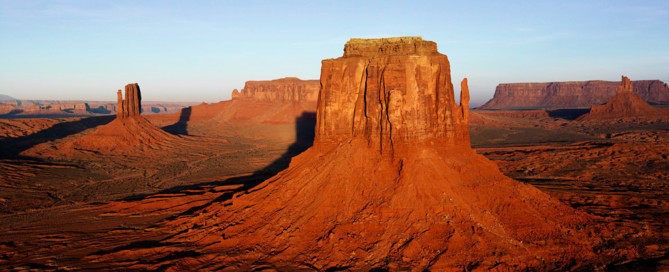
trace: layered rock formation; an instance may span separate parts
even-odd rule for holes
[[[475,267],[508,270],[540,269],[550,270],[587,267],[595,256],[586,231],[591,218],[561,203],[531,186],[507,178],[498,171],[496,165],[470,148],[468,126],[468,92],[466,79],[462,81],[461,105],[455,103],[448,58],[436,50],[436,44],[416,36],[386,39],[352,39],[347,43],[343,57],[323,61],[314,146],[292,160],[290,167],[245,194],[239,194],[225,202],[213,202],[198,213],[172,221],[167,227],[181,229],[181,234],[167,240],[168,244],[185,243],[199,248],[198,256],[172,265],[188,265],[190,269],[206,268],[216,270],[234,264],[233,270],[252,270],[253,266],[266,264],[280,270],[312,269],[319,270],[369,270],[373,268],[420,271],[427,269],[434,271],[467,270]]]
[[[597,81],[556,82],[540,83],[522,83],[500,84],[497,87],[493,98],[485,104],[479,107],[479,109],[516,109],[539,108],[586,108],[595,105],[601,105],[616,95],[616,89],[620,84],[620,82],[607,81]],[[633,93],[640,96],[645,101],[652,104],[669,104],[669,86],[664,82],[657,80],[643,80],[632,82],[633,89]]]
[[[616,95],[603,105],[592,106],[590,112],[580,117],[579,120],[585,120],[608,119],[616,118],[639,117],[643,117],[669,115],[669,111],[666,109],[656,108],[643,101],[641,97],[633,93],[633,84],[627,77],[623,76],[621,84],[616,91]]]
[[[250,99],[262,101],[283,102],[300,102],[315,103],[318,97],[318,93],[320,86],[318,80],[301,80],[295,77],[288,77],[269,81],[247,81],[244,87],[241,91],[233,90],[232,97],[233,100],[242,99]]]
[[[117,95],[118,104],[117,111],[117,118],[123,119],[141,115],[141,94],[139,86],[137,83],[125,85],[125,98],[124,100],[120,89],[118,90]]]

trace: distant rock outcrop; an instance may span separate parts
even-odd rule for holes
[[[521,83],[499,84],[492,99],[477,109],[517,109],[540,108],[585,108],[597,105],[601,105],[616,95],[616,89],[620,82],[606,81],[593,81],[556,82],[540,83]],[[632,82],[633,89],[633,93],[640,96],[644,101],[654,104],[669,104],[669,86],[664,82],[657,80],[643,80]]]
[[[285,102],[299,102],[316,103],[320,86],[318,80],[301,80],[295,77],[288,77],[269,81],[247,81],[241,92],[235,89],[232,94],[232,100],[243,99],[251,99],[264,101]]]
[[[240,132],[240,130],[233,127],[243,124],[268,128],[265,125],[295,124],[298,119],[305,115],[314,115],[320,84],[319,80],[303,80],[293,77],[263,81],[247,81],[244,88],[240,91],[236,89],[230,94],[233,99],[210,104],[204,103],[186,108],[177,114],[149,117],[154,124],[161,124],[170,131],[177,122],[179,127],[189,126],[189,133],[225,136]],[[274,135],[246,135],[254,137],[274,137]]]
[[[590,112],[578,118],[578,120],[585,120],[608,119],[634,117],[644,117],[669,115],[669,110],[667,109],[656,108],[643,101],[641,97],[633,93],[633,84],[627,77],[623,76],[621,84],[616,91],[616,95],[603,105],[592,106]]]
[[[189,260],[190,269],[215,269],[234,263],[237,270],[252,270],[252,265],[264,264],[287,271],[305,269],[324,271],[412,270],[451,271],[492,268],[499,270],[567,270],[575,266],[585,270],[593,259],[606,253],[595,253],[588,233],[592,218],[563,204],[532,186],[511,179],[501,174],[495,164],[471,149],[469,142],[467,81],[463,80],[460,106],[455,101],[448,58],[437,51],[436,43],[417,37],[384,39],[352,39],[346,44],[343,58],[323,60],[320,81],[322,86],[318,101],[316,135],[313,147],[293,158],[290,167],[247,193],[234,196],[231,200],[213,203],[197,213],[174,220],[167,227],[181,229],[180,234],[166,240],[166,244],[185,243],[203,250]]]

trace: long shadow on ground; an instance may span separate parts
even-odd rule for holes
[[[552,110],[548,110],[546,111],[551,118],[556,118],[568,120],[574,120],[581,116],[590,112],[590,109],[556,109]]]
[[[189,122],[192,110],[191,106],[186,108],[183,108],[180,112],[180,116],[178,121],[174,124],[163,127],[162,129],[170,133],[177,135],[188,135],[187,127]]]
[[[91,117],[85,118],[75,121],[59,123],[51,127],[29,135],[15,138],[9,138],[0,140],[0,158],[17,158],[22,157],[18,154],[39,144],[63,138],[83,131],[92,128],[109,123],[115,119],[115,116],[100,116],[98,117]]]
[[[184,195],[203,194],[218,186],[241,185],[234,189],[228,190],[215,199],[199,206],[193,207],[177,215],[174,215],[166,220],[170,220],[180,216],[192,214],[209,206],[213,203],[225,201],[231,199],[236,193],[246,192],[275,175],[289,166],[291,158],[301,153],[313,145],[315,131],[316,115],[312,112],[306,112],[297,118],[295,126],[296,132],[296,140],[286,151],[281,157],[265,167],[247,176],[241,176],[215,181],[191,185],[178,186],[163,190],[156,193],[137,195],[124,198],[119,200],[130,202],[143,200],[156,195],[175,194]],[[104,255],[127,249],[146,248],[158,247],[168,245],[161,241],[148,240],[128,244],[109,250],[96,252],[89,255]],[[194,255],[200,254],[195,252],[188,252],[187,256]],[[174,256],[170,255],[169,258],[179,258],[182,256]],[[172,254],[181,254],[179,251]]]
[[[315,134],[316,115],[312,112],[305,112],[296,119],[295,127],[296,131],[296,139],[294,143],[290,145],[284,154],[279,158],[265,167],[247,176],[235,177],[223,180],[189,185],[178,186],[170,188],[154,193],[130,196],[120,199],[122,201],[136,201],[148,198],[157,194],[170,194],[179,193],[192,194],[202,192],[203,194],[208,187],[224,185],[242,185],[237,189],[227,192],[211,202],[216,202],[228,200],[236,193],[247,191],[280,172],[288,167],[292,158],[293,157],[303,152],[313,145]],[[191,213],[200,208],[186,212]],[[206,204],[199,208],[210,205]]]

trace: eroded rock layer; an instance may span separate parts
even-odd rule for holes
[[[462,82],[461,105],[455,103],[448,58],[436,51],[436,45],[414,36],[393,39],[350,40],[343,57],[323,61],[314,146],[293,159],[289,168],[244,194],[235,195],[231,200],[211,203],[200,212],[174,220],[167,225],[182,232],[164,242],[193,245],[200,249],[199,256],[160,265],[178,267],[215,269],[245,270],[263,263],[275,269],[289,271],[298,269],[367,271],[373,268],[420,271],[461,271],[476,268],[494,268],[502,270],[536,269],[541,270],[582,269],[596,265],[594,258],[607,253],[595,253],[589,234],[593,229],[591,217],[561,203],[533,187],[508,178],[501,174],[495,164],[475,152],[469,145],[467,80]]]
[[[494,97],[478,109],[513,109],[536,108],[584,108],[605,103],[614,96],[616,95],[616,89],[622,82],[605,81],[595,80],[592,81],[556,82],[540,83],[521,83],[499,84],[496,89]],[[664,82],[657,80],[641,80],[632,82],[633,89],[633,93],[641,97],[642,100],[652,104],[669,104],[669,86]]]

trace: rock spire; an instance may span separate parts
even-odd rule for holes
[[[125,85],[125,101],[122,94],[120,89],[117,93],[118,101],[117,114],[117,118],[124,119],[130,117],[139,116],[141,113],[141,94],[139,86],[137,83],[135,83]]]

